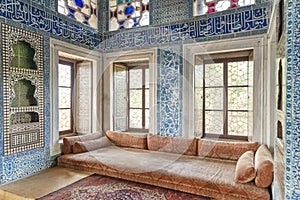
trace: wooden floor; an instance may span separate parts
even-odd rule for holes
[[[40,197],[57,190],[90,175],[92,173],[58,167],[53,167],[55,168],[48,169],[44,171],[29,177],[8,184],[0,187],[0,200],[19,200],[34,199]]]

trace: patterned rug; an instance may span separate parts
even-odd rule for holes
[[[39,200],[105,200],[210,200],[210,198],[199,196],[181,192],[148,185],[129,181],[114,178],[93,174],[59,190],[38,199]]]

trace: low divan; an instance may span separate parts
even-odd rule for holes
[[[166,137],[148,134],[133,134],[107,131],[106,136],[102,136],[99,134],[93,134],[64,138],[63,145],[63,155],[58,158],[58,165],[65,167],[93,172],[99,174],[143,183],[167,188],[218,199],[230,199],[234,200],[251,199],[267,200],[271,199],[269,188],[273,179],[273,159],[269,150],[266,145],[260,145],[255,142],[232,142],[216,141],[201,139],[194,139]]]

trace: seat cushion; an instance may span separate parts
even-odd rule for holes
[[[258,148],[258,149],[255,155],[255,166],[257,173],[255,180],[255,184],[259,187],[269,187],[271,184],[273,180],[274,172],[274,162],[273,157],[270,151],[266,145],[264,144]]]
[[[147,149],[147,134],[141,133],[131,133],[112,131],[107,131],[106,134],[107,138],[114,144],[117,146],[122,147],[126,147],[142,149]]]
[[[200,156],[213,158],[228,159],[237,161],[240,157],[241,155],[247,151],[251,150],[255,152],[259,146],[257,142],[239,142],[219,141],[202,139],[198,139],[198,153]]]
[[[75,142],[75,143],[73,147],[73,153],[78,154],[76,153],[81,153],[94,150],[108,146],[112,145],[111,144],[110,140],[108,140],[106,136],[104,136],[98,139],[85,141],[79,141]]]
[[[190,155],[196,155],[197,153],[197,142],[195,138],[190,138],[170,137],[148,134],[147,142],[148,144],[148,149],[154,151],[159,151],[172,153]]]
[[[255,176],[256,176],[256,172],[254,164],[254,152],[252,151],[247,151],[238,159],[235,172],[235,181],[238,183],[246,183],[251,181],[254,180]]]
[[[76,136],[67,137],[63,138],[63,154],[68,154],[73,153],[73,145],[78,141],[85,141],[97,139],[103,136],[102,135],[101,133],[94,133],[92,134],[88,134],[84,135]]]

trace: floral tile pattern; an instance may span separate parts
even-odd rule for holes
[[[300,12],[300,2],[298,1],[288,0],[286,6],[287,4],[287,12],[286,16],[287,20],[287,88],[286,121],[286,153],[285,186],[285,199],[300,199],[300,173],[299,175],[300,167],[299,169],[300,163],[300,89],[299,91],[300,85],[300,28],[299,30],[300,22],[299,14]]]

